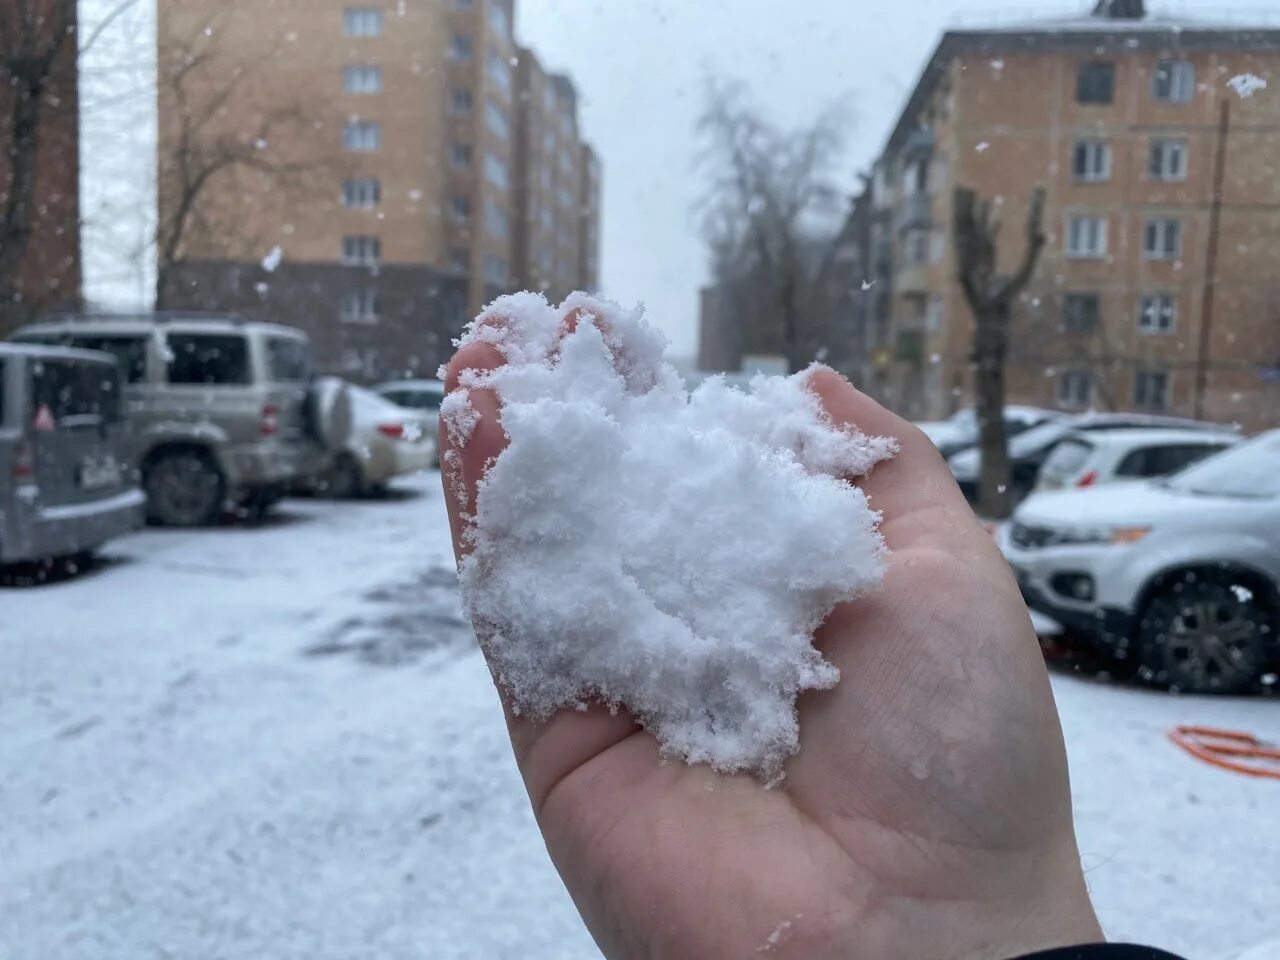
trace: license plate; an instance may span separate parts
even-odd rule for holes
[[[120,481],[120,471],[119,466],[115,460],[111,458],[95,459],[86,457],[81,463],[79,469],[79,484],[82,490],[96,490],[117,485]]]

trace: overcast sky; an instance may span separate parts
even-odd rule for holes
[[[745,80],[768,115],[781,124],[805,123],[838,97],[846,101],[850,122],[847,179],[849,186],[877,152],[940,33],[960,15],[969,21],[996,7],[1002,17],[1021,10],[1033,16],[1077,13],[1092,7],[1092,0],[847,0],[516,0],[520,41],[535,48],[549,68],[569,71],[580,89],[582,129],[601,155],[605,176],[602,277],[605,293],[624,302],[645,301],[654,320],[670,335],[676,356],[692,356],[696,347],[697,291],[705,275],[705,259],[690,210],[701,189],[693,168],[693,129],[705,76],[712,75]],[[141,96],[132,106],[139,115],[122,122],[118,109],[92,112],[85,122],[86,264],[90,297],[122,280],[101,264],[128,242],[120,232],[146,231],[130,183],[148,184],[155,155],[148,112],[153,110],[151,96]],[[102,44],[98,55],[108,61],[117,49],[137,62],[138,44],[154,43],[149,30],[153,0],[142,0],[137,15],[124,18]],[[102,95],[137,84],[136,70],[109,69],[85,80]],[[1157,11],[1212,17],[1219,6],[1209,0],[1157,0],[1148,6]],[[80,0],[86,28],[119,0]],[[1277,0],[1231,0],[1232,8],[1274,12]],[[135,148],[123,155],[102,145],[118,142],[121,128],[132,131]],[[130,288],[145,289],[145,278],[133,279]]]

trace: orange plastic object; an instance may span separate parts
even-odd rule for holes
[[[1224,769],[1251,776],[1280,780],[1280,748],[1262,741],[1248,733],[1197,726],[1178,726],[1168,734],[1173,742],[1196,758]]]

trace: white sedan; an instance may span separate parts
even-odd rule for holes
[[[1024,503],[998,537],[1031,609],[1051,618],[1082,637],[1136,663],[1144,679],[1188,692],[1244,692],[1280,666],[1280,431],[1272,431],[1201,461],[1166,479],[1039,494]]]
[[[345,448],[332,458],[320,484],[322,490],[332,497],[349,498],[380,489],[395,477],[431,469],[437,459],[435,417],[425,412],[402,407],[369,390],[350,385],[352,412],[352,431]]]

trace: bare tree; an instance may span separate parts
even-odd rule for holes
[[[6,0],[0,7],[0,104],[4,126],[0,139],[9,157],[7,177],[0,175],[0,187],[4,187],[0,205],[0,332],[26,319],[28,306],[22,295],[21,275],[36,224],[36,187],[42,137],[50,115],[58,108],[53,91],[57,88],[60,70],[73,76],[74,60],[75,0]]]
[[[957,187],[954,197],[954,230],[958,263],[958,278],[975,319],[972,361],[975,379],[976,409],[980,427],[980,448],[982,460],[979,511],[985,516],[999,520],[1008,517],[1012,503],[1010,466],[1004,417],[1005,397],[1005,376],[1012,309],[1016,298],[1029,282],[1046,242],[1043,226],[1045,191],[1039,186],[1032,194],[1028,213],[1026,243],[1019,267],[1010,275],[997,274],[996,257],[999,228],[990,199],[980,201],[973,189]]]
[[[803,369],[819,354],[832,349],[832,304],[828,302],[843,216],[848,208],[834,178],[843,145],[844,118],[838,109],[828,110],[810,126],[797,130],[781,130],[769,124],[747,100],[743,86],[710,83],[706,103],[696,127],[703,143],[699,163],[710,179],[700,205],[703,233],[712,251],[714,283],[728,290],[740,327],[754,328],[743,340],[753,344],[776,344],[793,372]]]
[[[227,10],[200,22],[186,35],[159,38],[159,99],[165,120],[158,150],[155,299],[157,310],[170,306],[175,292],[175,275],[183,265],[193,240],[213,241],[220,249],[250,250],[259,238],[247,236],[244,218],[208,202],[227,180],[246,174],[278,191],[307,194],[332,182],[332,172],[340,167],[337,151],[326,140],[333,134],[322,124],[323,109],[295,100],[275,100],[276,92],[256,86],[258,64],[233,59],[221,37]],[[292,145],[286,152],[277,145]]]

